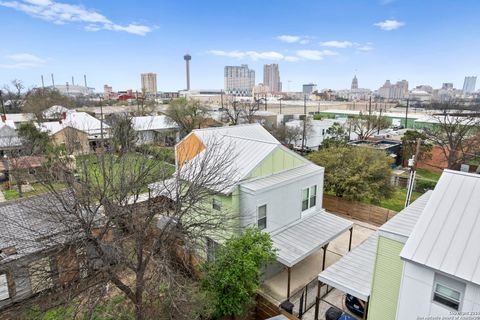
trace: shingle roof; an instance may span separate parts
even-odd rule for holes
[[[64,210],[57,198],[48,194],[44,195],[0,204],[0,245],[0,264],[23,257],[23,256],[44,250],[59,244],[59,241],[65,241],[65,235],[60,235],[62,231],[72,227],[72,224],[68,222],[66,216],[63,224],[55,220],[56,215],[53,213],[64,212]],[[2,250],[14,246],[16,253],[12,255],[6,255],[1,253]],[[46,207],[52,214],[47,214]]]
[[[480,285],[480,252],[479,248],[480,240],[480,175],[447,170],[445,170],[437,184],[421,216],[401,253],[402,258]]]

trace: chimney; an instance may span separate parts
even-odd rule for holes
[[[4,122],[5,124],[6,120],[6,114],[2,114],[1,117],[2,122]]]
[[[67,114],[67,112],[62,112],[62,119],[65,120],[66,120]]]

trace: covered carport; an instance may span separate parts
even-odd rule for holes
[[[273,245],[277,250],[277,261],[287,267],[287,285],[286,292],[287,301],[289,301],[291,296],[291,277],[296,275],[292,273],[292,267],[321,248],[323,251],[322,271],[325,269],[325,261],[328,244],[334,239],[343,233],[349,230],[350,232],[349,251],[351,248],[351,244],[353,228],[353,222],[321,210],[312,214],[289,226],[271,235]]]
[[[378,233],[376,232],[362,243],[356,247],[339,260],[320,273],[318,277],[318,289],[315,310],[315,320],[319,320],[319,305],[322,299],[320,296],[322,286],[327,285],[335,288],[353,296],[360,300],[364,311],[363,319],[367,319],[369,301],[371,290],[376,253],[378,238]]]

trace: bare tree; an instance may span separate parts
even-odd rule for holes
[[[222,143],[211,141],[201,155],[179,166],[173,177],[166,180],[171,173],[171,168],[162,161],[153,161],[145,156],[126,154],[118,156],[110,153],[102,153],[78,160],[76,177],[69,173],[72,165],[67,158],[59,157],[51,160],[41,178],[49,192],[46,196],[37,199],[34,205],[30,205],[30,212],[34,211],[42,220],[55,225],[55,236],[38,232],[32,227],[24,234],[31,233],[25,242],[34,242],[40,237],[55,254],[59,255],[71,245],[85,256],[86,263],[64,263],[61,268],[54,268],[47,272],[40,265],[39,270],[44,270],[37,277],[45,277],[44,283],[51,283],[67,273],[74,275],[72,279],[79,279],[80,275],[86,273],[90,279],[104,279],[96,284],[99,292],[108,282],[126,296],[133,307],[136,319],[159,318],[161,313],[171,313],[170,317],[192,319],[183,308],[187,302],[199,304],[193,297],[184,297],[191,289],[191,281],[182,280],[181,270],[192,272],[189,266],[191,253],[204,248],[206,236],[226,236],[235,225],[232,215],[228,210],[216,211],[211,208],[212,194],[231,188],[235,175],[234,169],[231,165],[235,153]],[[58,190],[58,170],[66,172],[62,181],[66,189]],[[158,180],[149,192],[145,192],[145,184]],[[183,299],[172,299],[181,294]]]
[[[230,103],[225,103],[224,108],[224,113],[230,124],[235,125],[245,122],[248,123],[254,123],[254,117],[256,113],[259,109],[259,102],[241,101],[234,101]]]
[[[5,85],[0,95],[0,99],[1,99],[6,112],[20,112],[24,102],[24,92],[23,92],[25,88],[23,84],[20,80],[14,79],[16,80],[11,81],[11,86]],[[5,110],[0,110],[2,113]]]
[[[361,113],[357,116],[353,116],[348,119],[349,124],[351,125],[352,131],[358,135],[358,139],[363,140],[367,139],[377,132],[390,126],[391,122],[388,118],[380,115],[379,116],[373,115],[366,115]]]
[[[444,156],[447,161],[448,168],[456,168],[467,159],[472,157],[474,153],[480,151],[480,118],[478,113],[466,110],[464,104],[450,103],[443,103],[432,106],[439,112],[431,116],[431,124],[424,127],[423,131],[427,139],[435,145],[440,147]]]
[[[172,121],[180,126],[183,135],[190,133],[194,129],[198,129],[204,123],[207,116],[207,110],[199,101],[195,100],[188,100],[185,98],[178,98],[172,100],[169,105],[165,113]]]
[[[25,102],[22,108],[22,112],[34,113],[38,120],[42,120],[43,116],[43,111],[55,105],[60,105],[67,108],[73,108],[75,105],[75,101],[71,98],[61,93],[56,89],[52,88],[35,88],[28,91],[25,95]]]

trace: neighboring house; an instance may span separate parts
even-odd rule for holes
[[[39,196],[0,204],[0,256],[0,310],[7,306],[31,297],[38,293],[58,285],[63,285],[80,278],[80,265],[85,262],[85,250],[76,248],[72,240],[62,236],[61,230],[65,229],[65,224],[55,222],[39,209],[47,202],[51,211],[62,210],[61,204],[46,198],[48,196]]]
[[[337,262],[319,274],[319,284],[335,287],[362,300],[368,307],[368,320],[383,320],[387,319],[408,320],[433,318],[471,312],[475,314],[480,313],[480,251],[478,247],[480,240],[480,175],[445,170],[433,191],[429,191],[380,227],[376,233]]]
[[[445,170],[437,184],[433,193],[413,231],[400,254],[404,264],[398,304],[397,319],[418,319],[418,316],[449,316],[457,313],[467,315],[480,316],[480,175],[455,171]],[[414,304],[416,308],[410,308]]]
[[[87,134],[87,137],[90,151],[94,151],[96,148],[101,146],[100,142],[111,138],[111,130],[110,126],[106,124],[85,112],[71,112],[67,113],[63,113],[61,120],[52,122],[45,122],[38,124],[42,131],[43,130],[49,131],[49,128],[56,133],[59,127],[57,124],[61,123],[62,127],[71,127]]]
[[[55,120],[59,120],[65,118],[65,115],[72,112],[75,112],[75,110],[69,109],[65,107],[59,105],[55,105],[47,109],[42,112],[42,118],[45,120],[51,120],[49,121]]]
[[[31,113],[8,113],[6,114],[2,114],[1,117],[2,122],[6,123],[15,128],[16,129],[18,129],[19,125],[23,124],[24,123],[28,123],[36,120],[35,114]]]
[[[0,160],[0,180],[7,180],[13,183],[17,183],[17,181],[21,181],[21,183],[27,183],[36,182],[38,177],[37,174],[37,170],[41,169],[46,160],[41,156],[21,156],[17,157],[5,157]]]
[[[63,122],[54,121],[56,122],[45,122],[40,124],[40,130],[44,131],[48,133],[53,143],[58,146],[63,145],[69,154],[84,154],[90,151],[89,139],[88,138],[88,133],[77,129]]]
[[[327,246],[330,241],[346,231],[351,230],[353,224],[349,221],[326,212],[322,207],[324,169],[312,163],[284,146],[259,124],[242,125],[194,130],[175,146],[177,173],[182,179],[183,172],[198,169],[197,165],[211,153],[219,152],[219,159],[228,160],[228,168],[220,168],[215,174],[219,176],[228,176],[229,182],[227,186],[213,186],[211,203],[207,204],[214,210],[225,210],[237,217],[239,222],[237,233],[248,227],[256,227],[271,234],[274,246],[277,250],[277,262],[268,268],[268,277],[287,267],[288,275],[292,267],[307,257]],[[217,245],[215,239],[208,239],[206,253],[211,253]],[[206,167],[214,166],[217,162],[217,157],[210,155]],[[289,275],[287,293],[286,298],[290,299],[290,277]],[[154,190],[159,188],[157,183],[149,187]]]
[[[132,117],[132,127],[137,133],[137,145],[146,144],[152,144],[152,143],[164,145],[173,145],[179,141],[180,129],[178,125],[165,115],[157,115],[155,116],[146,116]]]
[[[13,123],[9,124],[4,123],[0,122],[0,157],[7,155],[11,156],[17,154],[21,151],[22,147],[22,140],[18,136]]]

